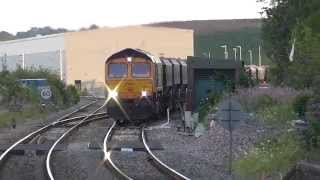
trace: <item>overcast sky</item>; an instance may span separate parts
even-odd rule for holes
[[[111,27],[118,26],[141,24],[164,21],[181,20],[219,19],[260,18],[261,4],[256,2],[256,0],[155,0],[67,0],[2,0],[0,12],[0,31],[7,31],[14,34],[18,31],[25,31],[32,27],[37,27],[50,26],[54,28],[63,27],[69,29],[78,29],[82,27],[87,27],[92,24]]]

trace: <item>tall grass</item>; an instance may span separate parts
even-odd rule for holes
[[[255,87],[253,88],[241,88],[236,91],[235,97],[240,103],[245,111],[250,112],[255,112],[262,108],[263,108],[277,104],[291,104],[297,95],[298,95],[306,92],[298,91],[297,90],[287,87],[270,87],[265,89],[263,88]]]
[[[244,177],[256,177],[257,180],[259,177],[262,179],[267,176],[277,176],[281,178],[289,169],[295,165],[295,163],[304,157],[303,148],[297,139],[296,134],[294,133],[287,133],[275,138],[271,139],[267,139],[259,143],[251,152],[240,159],[235,161],[234,165],[234,169],[237,174]]]
[[[7,125],[14,121],[19,121],[23,119],[27,119],[32,117],[36,118],[40,117],[46,114],[40,111],[39,106],[41,101],[39,93],[37,89],[33,88],[25,87],[20,84],[18,80],[21,79],[36,79],[40,78],[47,79],[49,85],[52,91],[52,97],[50,103],[55,109],[64,108],[74,104],[78,103],[80,99],[79,95],[75,87],[71,85],[67,86],[59,78],[56,73],[46,69],[34,69],[36,68],[24,69],[19,68],[15,71],[11,72],[5,70],[0,72],[0,90],[1,102],[8,111],[0,114],[0,126]]]
[[[7,127],[13,125],[13,124],[27,121],[27,120],[32,118],[33,119],[43,118],[47,115],[48,111],[41,111],[39,107],[35,106],[30,106],[32,107],[25,108],[18,112],[8,112],[0,113],[0,127]]]

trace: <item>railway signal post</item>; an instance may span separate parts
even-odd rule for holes
[[[229,94],[229,99],[221,104],[220,103],[219,109],[217,113],[218,121],[222,126],[224,128],[228,130],[229,132],[229,164],[229,173],[232,177],[232,170],[233,150],[233,130],[238,127],[245,118],[245,113],[241,112],[241,107],[239,103],[231,99],[231,94]]]

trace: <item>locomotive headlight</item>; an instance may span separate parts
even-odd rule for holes
[[[113,90],[108,93],[110,93],[109,96],[114,99],[116,99],[118,95],[118,92],[115,90]]]
[[[142,97],[146,97],[147,95],[147,91],[141,91],[141,95]]]

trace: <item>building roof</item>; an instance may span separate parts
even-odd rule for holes
[[[20,39],[11,40],[7,41],[0,41],[0,45],[4,45],[9,44],[18,43],[26,41],[30,41],[35,40],[45,39],[57,37],[61,37],[64,36],[65,33],[59,33],[59,34],[43,35],[39,35],[32,37]]]

